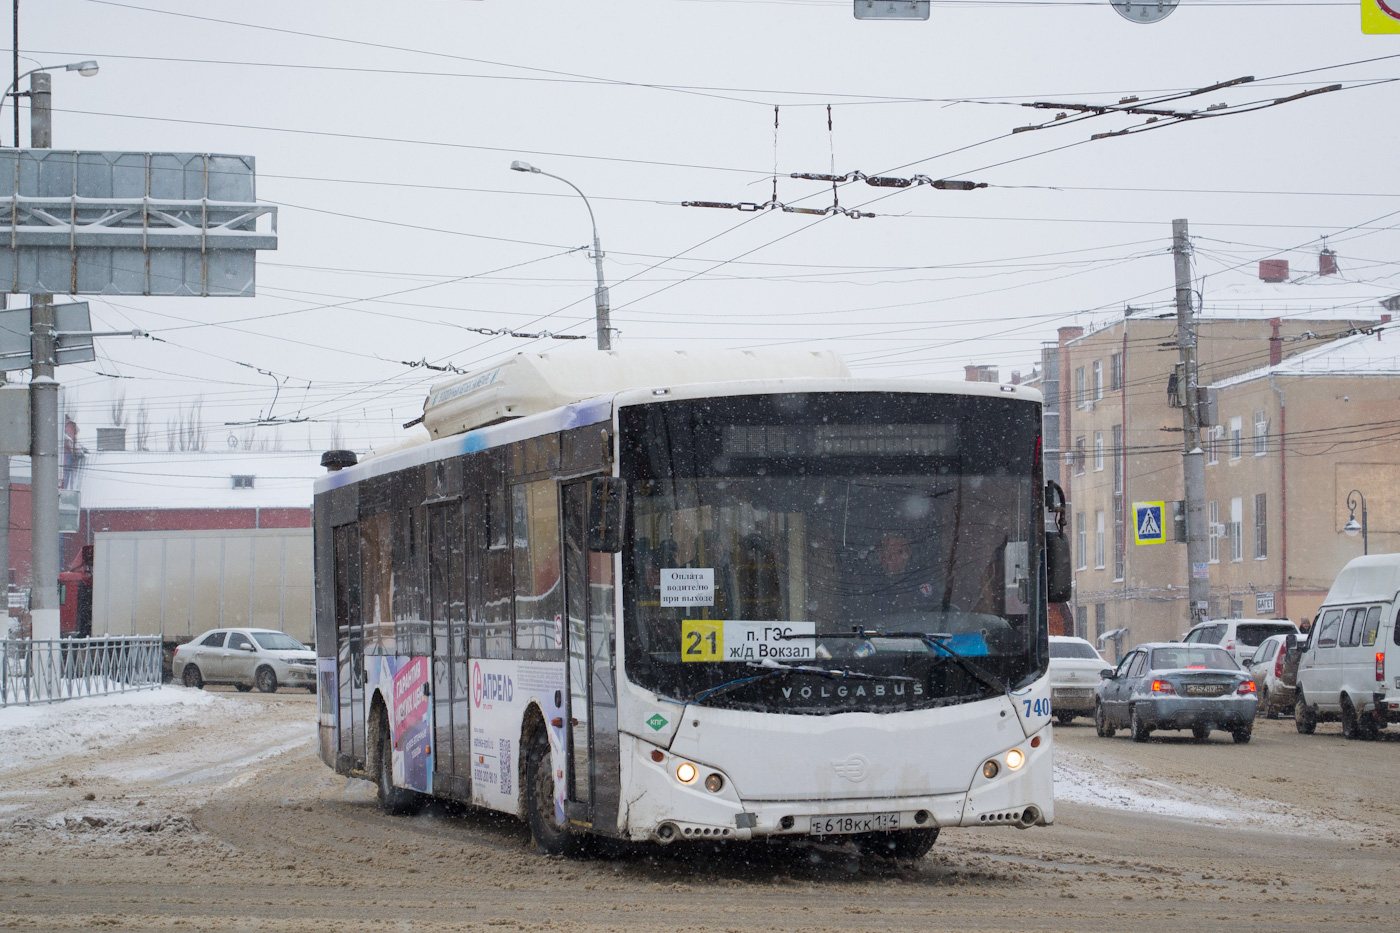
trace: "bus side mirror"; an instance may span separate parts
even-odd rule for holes
[[[616,553],[622,549],[622,516],[626,490],[624,481],[616,477],[594,477],[590,482],[588,512],[587,546],[590,551]]]
[[[1067,603],[1072,595],[1073,574],[1071,560],[1071,550],[1068,537],[1063,532],[1055,531],[1045,533],[1047,573],[1047,602]]]

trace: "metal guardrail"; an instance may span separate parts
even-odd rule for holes
[[[58,702],[68,699],[160,687],[162,680],[162,646],[159,636],[80,638],[52,640],[0,639],[0,706]]]

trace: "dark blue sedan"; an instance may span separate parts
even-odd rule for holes
[[[1133,648],[1115,669],[1105,669],[1095,697],[1095,722],[1099,737],[1112,737],[1120,726],[1130,729],[1134,741],[1145,742],[1153,730],[1191,730],[1196,740],[1205,740],[1214,728],[1230,732],[1237,744],[1250,742],[1257,703],[1254,683],[1223,647],[1177,643],[1146,643]]]

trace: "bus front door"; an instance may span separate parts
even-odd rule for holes
[[[570,821],[604,834],[616,833],[620,790],[614,660],[614,587],[613,554],[587,551],[588,482],[565,484],[563,491],[565,570],[567,680],[569,705],[567,798],[566,814]]]

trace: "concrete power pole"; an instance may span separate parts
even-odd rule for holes
[[[1200,440],[1200,396],[1197,365],[1197,330],[1192,305],[1190,250],[1186,219],[1177,219],[1172,222],[1178,332],[1177,337],[1182,372],[1178,383],[1183,415],[1183,485],[1187,532],[1187,553],[1189,593],[1188,625],[1206,617],[1209,597],[1208,560],[1205,520],[1205,494],[1204,453]]]
[[[59,553],[58,511],[58,457],[57,382],[55,378],[55,316],[52,295],[34,295],[31,304],[31,348],[32,354],[31,407],[31,612],[34,639],[57,639],[60,633],[58,593]],[[37,71],[31,77],[31,147],[39,149],[52,147],[50,75]]]

